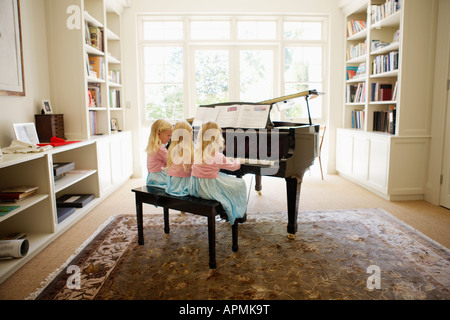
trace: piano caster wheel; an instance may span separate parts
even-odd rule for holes
[[[295,234],[288,233],[287,237],[288,237],[289,240],[294,240],[296,236],[295,235]]]
[[[258,196],[261,196],[262,194],[262,192],[261,191],[257,191]]]

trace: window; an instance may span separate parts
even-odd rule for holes
[[[198,106],[215,103],[230,101],[256,102],[311,89],[323,91],[327,84],[327,17],[257,15],[251,16],[177,16],[149,15],[139,15],[139,61],[142,72],[141,87],[143,106],[147,124],[158,118],[177,120],[193,117]],[[304,122],[308,117],[304,98],[302,98],[289,104],[288,108],[273,109],[275,119]],[[315,122],[319,122],[327,116],[325,102],[321,97],[310,101],[311,115]]]

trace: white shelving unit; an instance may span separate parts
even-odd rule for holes
[[[393,7],[394,0],[364,0],[350,2],[344,10],[346,17],[346,31],[348,23],[354,20],[364,20],[367,28],[346,38],[345,43],[346,50],[354,46],[366,44],[366,52],[357,57],[353,56],[345,62],[345,78],[349,68],[365,64],[365,73],[359,78],[345,81],[345,99],[343,103],[343,126],[337,130],[337,151],[336,158],[337,171],[343,176],[390,200],[423,199],[424,195],[427,166],[427,153],[430,142],[430,129],[432,83],[429,70],[433,70],[434,48],[434,26],[436,11],[436,1],[416,0],[398,0],[399,10],[385,10],[386,14],[373,20],[373,12],[382,6]],[[398,51],[398,64],[384,72],[376,72],[374,61],[384,55],[393,55]],[[395,99],[389,96],[376,100],[373,90],[377,84],[392,84],[391,94],[397,84],[397,93]],[[365,99],[356,102],[347,98],[350,85],[363,87]],[[386,127],[390,127],[389,119],[394,119],[395,129],[384,132],[378,131],[380,123],[376,121],[381,112],[386,113],[388,122]],[[383,47],[372,50],[371,45],[376,39],[385,43]],[[355,114],[359,114],[361,122],[359,126],[355,125]]]
[[[52,104],[58,113],[64,114],[66,134],[67,139],[88,139],[93,136],[100,135],[107,135],[112,132],[126,130],[125,123],[125,112],[123,107],[122,84],[123,75],[121,43],[121,14],[113,10],[108,0],[47,0],[48,33],[49,51],[51,59],[50,69],[52,89]],[[80,28],[71,29],[66,27],[67,7],[77,5],[81,10]],[[97,47],[91,44],[89,28],[98,28],[101,34],[101,45]],[[89,64],[97,59],[101,70],[96,75],[89,73]],[[98,91],[99,95],[92,104],[89,95],[89,90]]]
[[[128,180],[132,173],[131,140],[131,132],[125,132],[107,137],[91,139],[60,147],[56,147],[49,151],[35,154],[24,154],[4,155],[0,157],[0,187],[28,185],[38,186],[37,193],[19,202],[5,203],[0,203],[0,206],[20,206],[7,214],[0,217],[0,234],[19,232],[25,233],[30,244],[29,252],[26,257],[19,259],[0,259],[0,283],[17,270],[57,237],[89,212],[107,196]],[[85,207],[76,209],[75,213],[58,223],[56,199],[66,194],[93,194],[95,198]],[[75,173],[69,174],[55,181],[53,174],[53,165],[57,162],[75,162]]]

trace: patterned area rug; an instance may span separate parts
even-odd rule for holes
[[[231,228],[228,222],[217,222],[216,252],[217,268],[211,271],[208,266],[209,256],[208,250],[206,218],[170,211],[171,234],[167,235],[163,232],[163,215],[149,215],[144,217],[145,233],[145,246],[137,245],[137,230],[135,217],[130,215],[115,216],[71,259],[51,276],[51,280],[29,297],[33,299],[44,300],[52,299],[61,300],[87,299],[92,300],[126,299],[177,300],[229,300],[254,299],[277,300],[343,299],[348,300],[425,299],[450,300],[450,251],[379,208],[339,211],[299,212],[298,231],[294,241],[286,238],[286,213],[249,215],[247,222],[239,226],[239,252],[231,251]]]

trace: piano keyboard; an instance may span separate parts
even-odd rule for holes
[[[228,158],[232,161],[239,160],[241,164],[249,165],[270,167],[275,165],[275,161],[259,159],[241,158]]]

